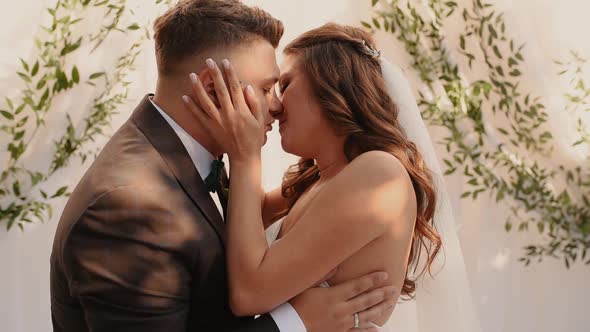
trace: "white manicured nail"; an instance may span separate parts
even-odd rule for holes
[[[191,73],[189,76],[191,80],[194,84],[197,84],[199,80],[197,75],[195,73]]]
[[[210,58],[206,60],[207,65],[211,70],[215,69],[216,64],[215,63],[211,58]]]
[[[183,94],[182,98],[185,103],[188,104],[190,103],[190,100],[188,96],[184,95]]]

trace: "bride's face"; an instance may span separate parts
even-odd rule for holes
[[[283,106],[283,111],[275,115],[279,123],[279,130],[281,137],[281,143],[283,148],[286,152],[306,158],[315,158],[318,152],[319,147],[319,143],[324,142],[323,138],[329,130],[328,122],[323,115],[321,108],[312,90],[311,84],[299,61],[298,57],[294,55],[287,55],[281,67],[281,75],[278,83],[277,94]]]

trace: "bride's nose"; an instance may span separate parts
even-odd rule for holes
[[[284,111],[283,106],[280,100],[276,94],[276,92],[275,92],[271,101],[269,109],[269,112],[272,117],[276,119],[276,118],[280,117],[283,112]]]

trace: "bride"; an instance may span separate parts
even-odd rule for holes
[[[429,138],[406,80],[398,69],[381,59],[370,34],[360,29],[331,23],[303,34],[286,47],[277,94],[282,104],[282,111],[272,115],[279,121],[282,148],[287,152],[300,156],[301,160],[286,172],[281,188],[266,194],[261,191],[261,149],[264,139],[263,115],[251,88],[243,90],[229,62],[224,61],[223,72],[218,66],[213,69],[220,109],[214,104],[198,82],[193,85],[199,103],[188,100],[188,106],[204,124],[203,128],[210,128],[228,153],[231,175],[228,209],[228,265],[231,309],[240,316],[266,312],[291,299],[306,289],[316,286],[328,287],[372,271],[386,271],[390,277],[379,286],[394,286],[402,298],[413,298],[420,287],[416,280],[429,272],[440,252],[442,241],[438,230],[439,196],[447,194],[436,185],[440,173]],[[353,328],[381,327],[390,320],[394,306],[370,323],[356,314],[351,320]],[[266,242],[264,230],[280,219],[272,246]],[[396,324],[387,323],[388,332]],[[454,222],[451,215],[444,223]],[[444,206],[449,200],[443,196]]]

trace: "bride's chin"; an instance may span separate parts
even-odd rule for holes
[[[280,136],[281,146],[284,151],[288,153],[291,153],[289,147],[289,145],[284,134],[282,133],[280,133]]]
[[[285,141],[282,137],[281,140],[281,146],[283,150],[287,153],[292,153],[290,149],[289,148],[288,143],[287,145]]]

